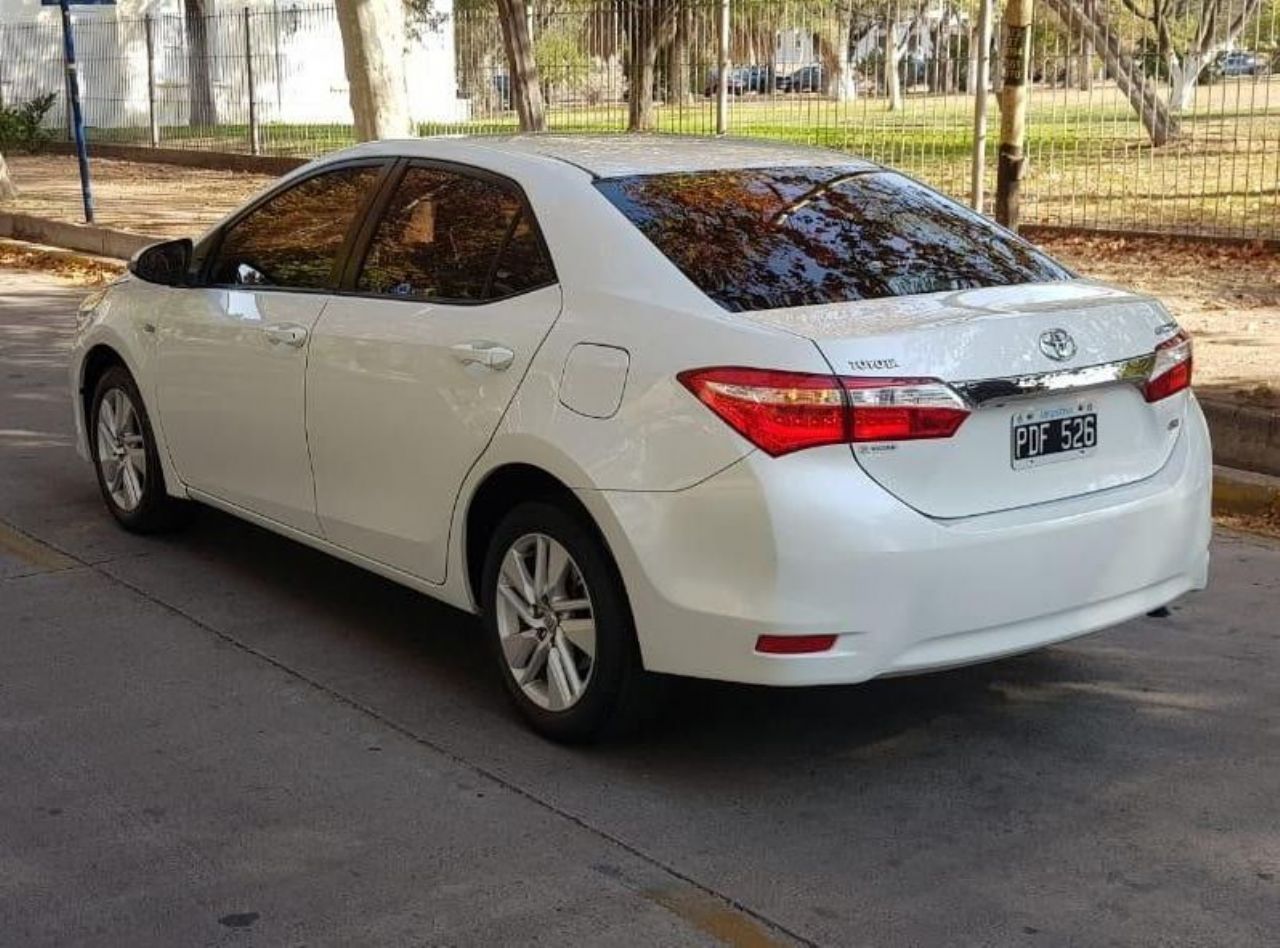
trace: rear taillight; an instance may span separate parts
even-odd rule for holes
[[[956,392],[941,382],[931,379],[842,378],[841,382],[849,400],[852,428],[850,440],[857,442],[950,438],[970,413]]]
[[[826,444],[944,438],[952,436],[970,413],[959,395],[939,380],[912,378],[899,379],[848,377],[745,368],[723,367],[685,371],[677,377],[691,392],[733,428],[758,447],[774,456]]]
[[[1155,361],[1144,389],[1144,395],[1147,402],[1156,402],[1191,386],[1193,363],[1192,340],[1185,331],[1179,331],[1176,335],[1158,345],[1155,351]]]

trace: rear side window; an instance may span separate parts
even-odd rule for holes
[[[374,186],[381,168],[363,165],[315,175],[273,197],[244,216],[225,232],[210,271],[213,284],[286,288],[321,289],[329,286],[331,274],[352,222]]]
[[[379,224],[357,281],[359,291],[410,299],[473,302],[509,296],[553,282],[554,276],[543,252],[541,240],[517,193],[493,181],[434,168],[411,167],[402,178]]]
[[[966,208],[899,174],[834,167],[735,170],[639,176],[601,180],[595,186],[702,291],[728,311],[750,311],[929,293],[959,289],[1069,279],[1071,273],[1035,248]]]

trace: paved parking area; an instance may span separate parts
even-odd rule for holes
[[[1145,619],[1075,643],[992,665],[864,686],[788,692],[694,683],[675,689],[664,721],[641,741],[589,750],[555,748],[525,732],[510,713],[470,619],[365,573],[211,511],[177,537],[140,540],[116,529],[101,507],[90,469],[73,455],[63,359],[77,293],[30,274],[0,273],[0,943],[17,945],[374,944],[1274,945],[1280,926],[1280,544],[1231,534],[1217,539],[1214,584],[1161,620]]]

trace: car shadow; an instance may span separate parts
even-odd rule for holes
[[[291,666],[312,664],[308,652],[330,657],[342,650],[341,676],[357,683],[379,682],[368,694],[347,695],[376,710],[381,696],[397,692],[387,677],[396,676],[405,692],[416,685],[434,709],[445,709],[454,722],[465,722],[469,714],[505,720],[500,743],[539,741],[521,727],[505,696],[478,619],[332,557],[206,507],[187,532],[164,541],[175,554],[192,554],[231,573],[232,587],[253,590],[289,616],[293,604],[304,604],[310,620],[299,636],[284,644],[271,630],[282,623],[269,620],[229,633]],[[941,720],[996,725],[1012,691],[1024,696],[1041,688],[1048,699],[1056,682],[1099,673],[1081,666],[1098,660],[1064,649],[1048,649],[1005,660],[925,675],[877,680],[857,685],[783,689],[687,679],[664,678],[658,714],[641,729],[590,752],[607,757],[646,757],[658,747],[667,758],[729,756],[765,754],[802,755],[891,749],[905,734],[925,730]],[[419,720],[428,727],[434,715],[424,711]],[[307,677],[325,676],[324,665]]]

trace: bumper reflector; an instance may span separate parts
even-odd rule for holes
[[[783,655],[806,654],[825,652],[832,648],[837,638],[835,634],[825,635],[762,635],[758,637],[755,649],[758,653]]]

